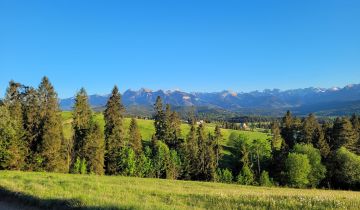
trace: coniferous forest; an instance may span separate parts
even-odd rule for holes
[[[274,186],[286,186],[300,188],[323,188],[360,190],[360,117],[355,115],[320,121],[311,113],[305,117],[295,117],[288,111],[282,119],[270,122],[271,138],[265,140],[251,139],[242,135],[231,134],[227,145],[223,144],[222,130],[224,123],[219,122],[214,131],[209,133],[205,129],[206,123],[197,123],[196,116],[190,114],[183,119],[158,97],[154,107],[154,122],[155,132],[150,141],[143,141],[136,118],[132,118],[128,130],[124,127],[125,109],[118,89],[115,85],[103,113],[105,122],[104,128],[95,120],[94,113],[89,104],[86,91],[83,87],[76,95],[72,115],[73,138],[69,139],[64,138],[62,120],[56,91],[48,78],[44,77],[37,88],[31,87],[12,81],[10,82],[0,106],[0,170],[38,171],[83,174],[113,175],[220,182],[247,185]],[[190,130],[184,139],[180,127],[184,120],[189,124]]]

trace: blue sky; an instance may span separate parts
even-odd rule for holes
[[[202,1],[192,0],[140,1],[60,0],[44,1],[34,0],[30,1],[0,0],[0,92],[2,96],[10,78],[29,85],[37,86],[42,76],[47,74],[61,97],[73,96],[83,85],[90,94],[97,93],[102,94],[110,92],[114,84],[118,85],[121,91],[146,87],[152,89],[180,89],[186,91],[220,91],[226,89],[237,91],[261,90],[267,88],[289,89],[313,86],[318,87],[342,86],[351,83],[360,83],[360,1],[343,0],[273,1],[264,0],[232,1]]]

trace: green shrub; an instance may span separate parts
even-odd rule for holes
[[[237,183],[243,185],[250,185],[255,184],[254,181],[254,175],[250,168],[246,165],[245,164],[237,177]]]

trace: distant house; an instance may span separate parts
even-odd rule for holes
[[[199,120],[201,121],[197,121],[196,124],[199,125],[203,124],[204,122],[204,120]]]
[[[241,129],[246,130],[250,130],[249,126],[245,123],[241,123],[240,125]]]

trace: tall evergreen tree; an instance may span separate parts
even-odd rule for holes
[[[118,173],[118,169],[117,162],[121,155],[121,149],[126,145],[125,138],[125,134],[123,120],[125,109],[121,101],[121,96],[117,87],[115,86],[112,91],[112,93],[106,105],[106,108],[104,112],[105,126],[105,152],[106,150],[105,159],[106,174],[114,174]]]
[[[93,173],[101,175],[104,174],[104,154],[105,150],[104,139],[104,134],[98,123],[93,122],[89,130],[85,140],[85,149],[86,153],[85,155],[85,159],[87,163],[88,171],[89,173]]]
[[[47,77],[44,77],[41,82],[38,89],[40,110],[39,114],[41,119],[40,123],[41,127],[40,141],[38,149],[39,155],[43,159],[42,164],[43,168],[47,171],[65,172],[69,169],[65,167],[65,162],[61,155],[61,150],[63,141],[63,137],[62,120],[58,102],[57,94],[54,89],[54,88]]]
[[[357,138],[356,147],[356,153],[359,154],[360,154],[360,117],[354,114],[353,114],[351,118],[351,120],[353,127],[355,133]]]
[[[6,106],[0,106],[0,169],[14,170],[18,170],[23,168],[25,162],[24,149],[21,132],[18,129],[18,124],[17,120],[12,118],[8,109]]]
[[[210,134],[206,136],[205,128],[203,124],[198,125],[197,134],[198,145],[197,166],[197,173],[196,178],[200,180],[214,181],[216,174],[215,154],[214,149],[212,142],[212,138],[213,138]]]
[[[129,130],[129,144],[137,155],[140,155],[142,152],[142,137],[135,118],[132,118],[130,123]]]
[[[305,118],[302,124],[302,127],[300,137],[300,141],[306,144],[314,143],[318,140],[315,139],[315,131],[320,128],[318,127],[320,126],[314,114],[309,114],[309,116]]]
[[[330,147],[327,141],[326,141],[324,132],[321,126],[319,126],[315,129],[314,134],[314,138],[316,141],[315,145],[314,143],[315,148],[319,149],[320,153],[323,158],[326,158],[330,152]]]
[[[170,117],[170,126],[168,129],[170,130],[171,136],[170,144],[170,148],[176,149],[180,149],[179,148],[182,142],[181,135],[181,121],[179,116],[177,112],[173,111],[175,112],[171,112]]]
[[[158,140],[160,140],[164,141],[165,137],[165,115],[163,108],[163,105],[162,100],[160,96],[158,96],[154,105],[154,109],[155,113],[153,118],[154,118],[155,135]]]
[[[337,118],[334,123],[333,130],[333,138],[335,150],[343,146],[354,153],[356,150],[357,137],[352,125],[349,119],[345,117],[341,118]]]
[[[38,92],[34,88],[30,88],[26,91],[24,100],[23,111],[23,119],[25,136],[24,136],[26,144],[28,148],[27,156],[26,161],[26,170],[41,170],[37,164],[37,158],[39,157],[38,150],[41,135],[40,128],[41,122],[40,113],[40,105]]]
[[[219,165],[219,161],[221,157],[221,153],[222,149],[221,142],[223,136],[222,135],[221,130],[219,125],[216,125],[214,132],[214,140],[213,144],[214,142],[215,157],[216,167],[220,166]]]
[[[21,90],[22,85],[19,83],[12,81],[10,81],[9,84],[8,89],[7,87],[6,94],[4,99],[4,103],[8,108],[10,115],[17,123],[19,127],[22,126],[23,122],[22,107],[22,94],[20,88]]]
[[[287,111],[286,115],[283,117],[282,122],[281,134],[283,138],[284,139],[286,144],[291,148],[295,145],[296,141],[295,143],[294,125],[294,120],[290,111]]]
[[[92,112],[88,101],[88,97],[86,92],[84,88],[81,88],[79,92],[77,94],[75,98],[75,103],[73,111],[73,124],[72,124],[74,131],[74,138],[73,143],[74,141],[73,152],[73,165],[77,159],[81,160],[86,158],[86,139],[92,124]]]
[[[195,125],[195,121],[191,121],[190,130],[187,136],[184,148],[184,175],[185,179],[194,179],[196,174],[197,168],[198,146],[197,137],[197,133]]]
[[[22,103],[23,94],[21,90],[22,85],[13,81],[9,81],[9,86],[6,91],[6,94],[3,102],[9,115],[11,119],[11,123],[10,127],[15,130],[16,134],[12,138],[8,138],[9,142],[8,146],[8,150],[12,155],[12,159],[8,169],[18,169],[16,170],[22,169],[25,165],[25,160],[28,151],[25,139],[25,133],[23,127],[23,116],[22,112],[23,108]],[[6,116],[6,113],[3,114]]]
[[[281,149],[283,142],[280,131],[279,124],[277,121],[275,123],[274,121],[271,125],[272,138],[271,140],[272,150],[277,150],[277,151]]]

